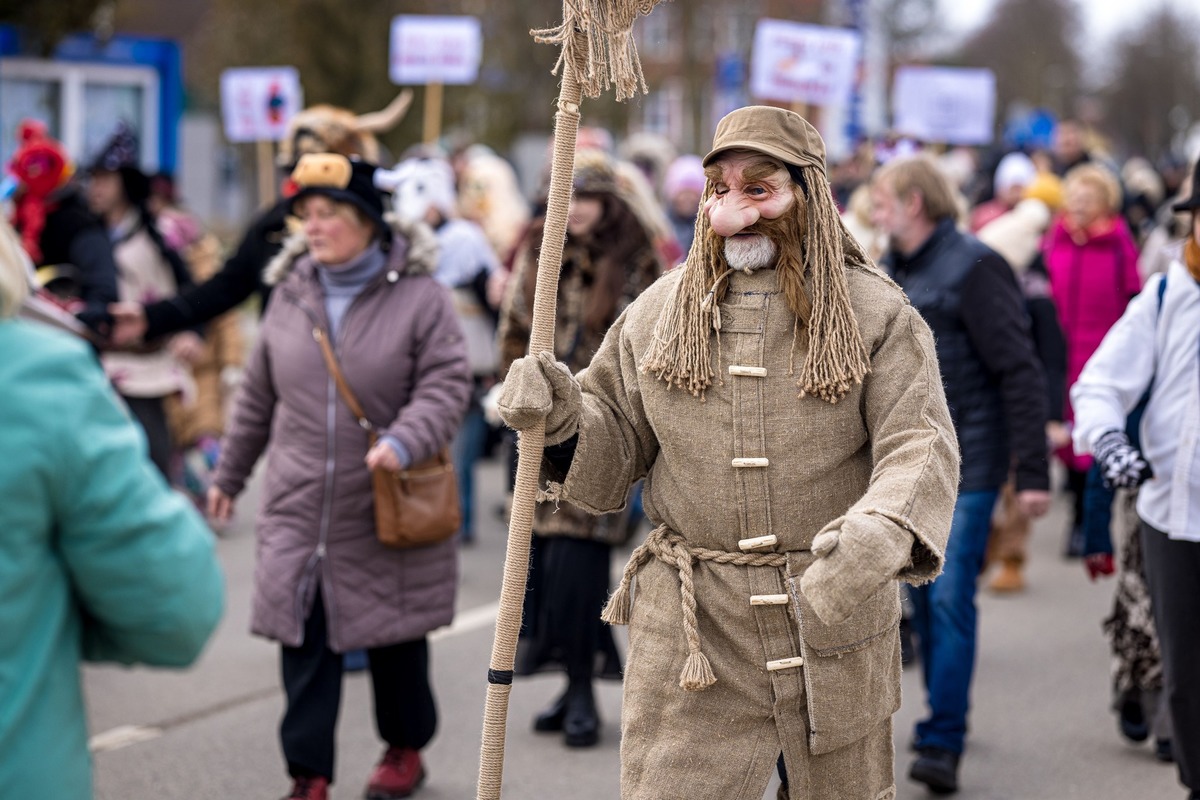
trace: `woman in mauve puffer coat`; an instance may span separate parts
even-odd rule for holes
[[[1065,177],[1065,210],[1048,232],[1043,249],[1052,292],[1067,345],[1067,372],[1066,389],[1068,393],[1106,333],[1121,316],[1130,299],[1141,291],[1141,280],[1137,267],[1138,253],[1131,233],[1120,215],[1121,190],[1116,178],[1110,171],[1096,164],[1084,164],[1072,169]],[[1068,486],[1075,498],[1073,518],[1067,555],[1082,556],[1082,534],[1083,500],[1087,473],[1091,465],[1090,455],[1077,456],[1068,443],[1055,452],[1068,470]],[[1074,414],[1067,398],[1065,421],[1070,425]]]
[[[252,632],[279,641],[288,702],[281,728],[282,749],[294,783],[292,797],[322,800],[334,776],[334,739],[345,651],[366,648],[374,687],[376,722],[388,749],[368,783],[368,797],[383,799],[408,796],[425,777],[419,752],[434,735],[436,712],[428,678],[428,633],[452,620],[457,580],[457,545],[453,540],[411,549],[389,549],[376,540],[370,467],[404,468],[432,457],[453,439],[472,389],[464,341],[449,293],[430,276],[437,259],[432,231],[420,224],[394,231],[383,216],[383,199],[371,182],[374,167],[336,154],[303,156],[292,177],[301,188],[290,208],[302,221],[304,236],[288,243],[268,268],[267,281],[277,283],[248,365],[209,496],[209,514],[226,519],[262,451],[269,453],[256,528],[258,542],[252,617]],[[368,437],[338,393],[313,333],[326,330],[346,381],[382,437],[368,453]]]

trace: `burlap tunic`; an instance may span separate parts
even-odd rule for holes
[[[683,547],[739,554],[742,540],[774,535],[776,543],[748,551],[776,558],[780,566],[749,566],[690,557],[698,637],[718,682],[703,691],[685,691],[678,683],[689,649],[681,585],[686,571],[653,557],[638,570],[634,585],[622,728],[622,797],[628,800],[761,800],[778,755],[783,752],[794,798],[883,799],[893,797],[891,716],[900,705],[899,613],[898,584],[891,581],[839,625],[823,625],[799,591],[799,578],[814,558],[809,549],[815,535],[848,514],[871,514],[914,534],[913,560],[899,578],[912,582],[931,581],[941,568],[959,476],[957,443],[943,394],[931,333],[898,288],[879,273],[848,269],[849,290],[873,371],[836,406],[813,397],[800,398],[789,365],[800,366],[808,344],[803,329],[793,348],[795,318],[778,290],[774,270],[730,276],[730,290],[720,307],[721,333],[712,357],[717,378],[702,400],[638,370],[660,310],[678,282],[682,269],[659,280],[617,320],[581,380],[584,399],[578,445],[570,472],[549,491],[596,514],[621,508],[629,483],[646,474],[644,509],[663,537],[683,536]]]

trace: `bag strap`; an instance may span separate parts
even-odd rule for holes
[[[341,371],[329,341],[327,333],[317,325],[313,327],[313,338],[319,345],[326,367],[333,378],[339,393],[361,427],[374,434],[374,427],[366,417],[363,409],[347,383]]]

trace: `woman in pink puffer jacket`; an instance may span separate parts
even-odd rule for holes
[[[1141,290],[1141,280],[1137,267],[1138,253],[1134,239],[1120,214],[1121,189],[1114,174],[1102,166],[1089,163],[1074,167],[1065,177],[1065,210],[1048,232],[1043,249],[1052,292],[1067,345],[1067,392],[1110,328],[1121,316],[1129,300]],[[1080,555],[1082,544],[1080,529],[1083,493],[1091,457],[1075,454],[1068,441],[1055,452],[1068,469],[1068,487],[1076,499],[1067,555]],[[1068,398],[1065,417],[1068,425],[1074,419]]]

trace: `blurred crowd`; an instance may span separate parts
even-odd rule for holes
[[[414,145],[392,163],[368,126],[341,108],[306,109],[279,150],[282,197],[249,220],[241,241],[223,245],[183,205],[170,176],[142,170],[135,132],[123,125],[79,166],[35,119],[22,122],[6,183],[3,262],[0,301],[10,312],[72,332],[86,347],[31,328],[5,347],[0,374],[15,367],[15,355],[62,367],[23,400],[55,432],[5,439],[0,476],[0,528],[52,531],[66,568],[62,613],[106,641],[103,624],[156,626],[128,591],[137,584],[180,605],[150,604],[194,634],[190,642],[160,644],[151,636],[128,649],[63,643],[53,654],[14,644],[0,649],[0,671],[53,671],[62,682],[81,657],[182,665],[194,657],[220,606],[211,544],[199,544],[198,511],[221,531],[260,458],[267,458],[255,526],[259,539],[252,630],[279,643],[287,702],[280,743],[295,798],[322,798],[334,776],[333,736],[344,670],[371,670],[376,722],[386,748],[367,785],[369,798],[408,797],[426,778],[420,753],[434,735],[438,713],[428,677],[428,633],[450,621],[457,582],[456,548],[472,544],[491,509],[480,507],[474,468],[487,457],[515,460],[514,440],[494,414],[495,397],[509,365],[528,350],[549,175],[529,199],[509,161],[482,144]],[[1076,438],[1073,388],[1133,297],[1195,248],[1199,174],[1185,161],[1120,160],[1080,121],[1063,120],[1050,141],[996,149],[944,148],[893,136],[865,142],[828,171],[845,227],[902,285],[925,240],[914,240],[905,204],[924,188],[897,165],[930,164],[953,191],[949,226],[1002,258],[1020,291],[1032,348],[1043,376],[1044,432],[1032,449],[1054,454],[1071,509],[1061,548],[1094,578],[1116,574],[1120,583],[1106,627],[1114,654],[1112,705],[1122,734],[1172,761],[1174,736],[1138,527],[1136,483],[1112,480]],[[554,355],[575,373],[586,367],[621,311],[690,251],[707,180],[701,160],[657,136],[583,128],[579,134],[571,205],[560,269]],[[634,536],[642,522],[637,488],[625,512],[599,516],[543,503],[535,517],[532,565],[516,672],[562,671],[566,684],[532,724],[576,748],[594,745],[602,735],[592,682],[622,676],[621,656],[599,612],[608,596],[611,552]],[[462,523],[455,537],[419,551],[387,549],[374,537],[372,470],[403,474],[448,448],[452,455]],[[987,585],[998,594],[1023,591],[1032,519],[1016,465],[996,500],[988,502]],[[122,526],[183,549],[206,586],[160,585],[185,569],[132,561],[111,574],[71,547],[96,548],[115,559]],[[79,504],[30,494],[15,503],[3,475],[17,456],[32,458],[61,439],[73,466],[47,466]],[[122,406],[141,429],[156,476],[144,468],[118,414]],[[71,796],[89,796],[82,722],[72,742],[81,767]],[[87,394],[88,417],[52,411],[64,395]],[[27,796],[49,796],[5,754],[0,776],[13,769]],[[360,409],[352,409],[318,341],[324,336]],[[30,708],[24,729],[44,738],[56,730]],[[113,526],[71,526],[103,506]],[[91,464],[86,457],[109,434],[123,440]],[[91,497],[90,484],[107,480],[120,502]],[[37,502],[49,509],[39,524],[14,508]],[[94,355],[111,387],[111,399],[88,366]],[[0,729],[0,753],[21,737]],[[83,719],[80,701],[54,712]],[[32,698],[57,692],[35,685],[22,688]],[[992,314],[983,300],[964,315]],[[920,652],[920,630],[904,657]]]

